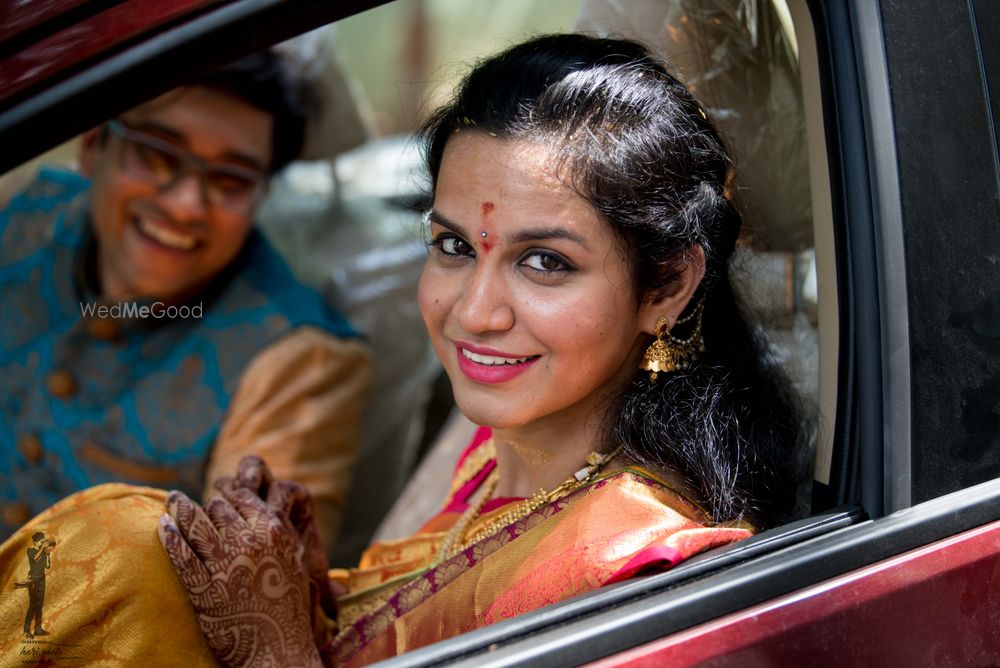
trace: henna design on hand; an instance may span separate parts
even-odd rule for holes
[[[211,499],[203,509],[181,492],[172,492],[167,501],[168,514],[161,516],[159,528],[160,540],[188,593],[209,646],[219,661],[226,666],[287,666],[322,665],[312,629],[310,582],[304,560],[306,550],[288,516],[276,510],[249,489],[234,486],[220,490],[222,495]],[[290,488],[276,492],[275,501],[295,501],[297,492]]]
[[[329,619],[336,619],[336,596],[343,593],[336,590],[328,577],[329,566],[315,517],[315,508],[308,490],[297,483],[286,481],[275,481],[271,472],[263,460],[255,455],[247,455],[240,460],[236,475],[221,477],[212,484],[221,493],[241,488],[248,489],[267,502],[271,508],[287,517],[298,534],[305,548],[305,562],[313,587],[314,603],[318,602]]]

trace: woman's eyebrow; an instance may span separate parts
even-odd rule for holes
[[[446,228],[462,236],[467,236],[466,232],[462,226],[450,220],[432,208],[427,214],[429,221]]]
[[[518,244],[556,239],[566,239],[577,243],[589,251],[590,247],[586,240],[576,233],[563,227],[548,227],[522,230],[508,236],[508,244]],[[432,209],[428,213],[428,220],[465,237],[469,236],[466,230],[459,224],[448,219],[437,211]]]
[[[510,243],[517,244],[536,241],[543,241],[551,239],[566,239],[577,243],[587,250],[591,250],[585,239],[581,236],[572,231],[562,227],[551,227],[549,228],[541,228],[522,230],[510,235]]]

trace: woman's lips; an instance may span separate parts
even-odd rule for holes
[[[460,368],[465,375],[476,382],[491,384],[501,383],[513,379],[528,370],[534,362],[540,358],[536,355],[521,357],[514,357],[489,349],[468,346],[461,344],[456,344],[457,357]]]

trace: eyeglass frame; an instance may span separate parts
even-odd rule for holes
[[[170,142],[131,127],[119,118],[105,123],[108,130],[118,138],[140,144],[177,158],[180,162],[180,167],[172,173],[169,179],[162,183],[151,173],[140,173],[128,166],[125,151],[129,149],[123,144],[118,165],[127,173],[157,187],[159,193],[166,192],[177,185],[187,174],[193,171],[197,177],[203,201],[206,206],[216,206],[235,213],[250,213],[259,202],[265,190],[269,175],[260,170],[233,164],[206,160]],[[216,170],[246,179],[254,183],[254,188],[245,204],[241,202],[237,205],[227,204],[217,196],[213,199],[207,173]]]

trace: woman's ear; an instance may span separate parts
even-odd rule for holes
[[[700,285],[705,274],[705,252],[699,244],[694,244],[686,251],[682,261],[683,265],[679,275],[667,286],[655,294],[651,294],[640,306],[639,323],[644,332],[655,335],[656,324],[660,317],[666,317],[670,328],[672,328],[688,304]]]
[[[87,131],[81,137],[79,152],[78,156],[79,164],[79,171],[88,178],[92,179],[95,174],[95,167],[102,151],[107,141],[103,127],[99,127]]]

